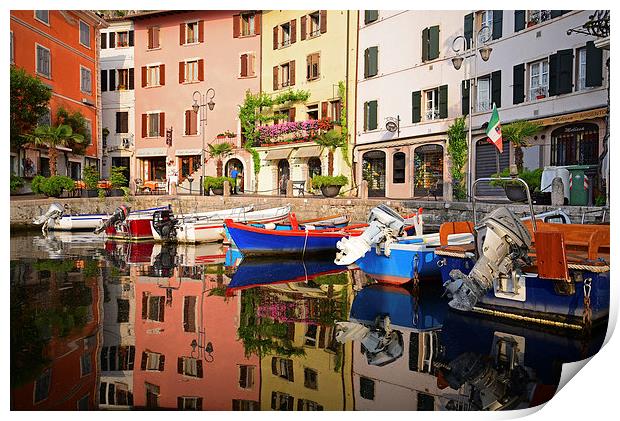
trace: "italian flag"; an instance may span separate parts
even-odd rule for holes
[[[493,110],[487,129],[486,133],[490,142],[494,144],[501,154],[503,151],[503,142],[502,137],[501,126],[498,112],[494,103],[493,105]]]

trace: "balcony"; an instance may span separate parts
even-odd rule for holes
[[[212,145],[216,145],[225,143],[229,143],[233,149],[241,148],[242,146],[241,142],[241,138],[235,134],[229,133],[222,134],[218,134],[210,143]]]
[[[262,126],[258,127],[259,137],[259,142],[260,146],[273,146],[288,143],[297,143],[314,141],[323,133],[334,128],[338,128],[341,126],[337,126],[330,120],[326,118],[318,120],[307,120],[303,121],[287,122],[266,126]]]

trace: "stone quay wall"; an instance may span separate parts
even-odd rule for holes
[[[441,223],[449,221],[473,220],[472,203],[454,202],[347,198],[299,197],[269,196],[173,196],[154,195],[152,196],[132,196],[127,202],[123,197],[93,198],[24,198],[12,197],[10,203],[11,228],[32,226],[32,219],[46,212],[50,204],[56,202],[69,207],[73,213],[112,213],[120,204],[127,204],[133,209],[142,209],[171,204],[173,211],[177,214],[204,211],[220,210],[228,208],[253,205],[255,209],[265,209],[289,204],[300,220],[339,214],[348,215],[352,223],[365,222],[371,209],[383,202],[403,215],[415,212],[418,208],[422,208],[427,231],[437,230]],[[561,208],[570,216],[573,223],[609,223],[609,209],[597,207],[586,207],[566,206]],[[493,203],[477,203],[478,220],[500,205]],[[528,205],[505,204],[519,216],[529,215]],[[556,209],[551,206],[534,206],[535,213],[540,213]]]

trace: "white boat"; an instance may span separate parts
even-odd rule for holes
[[[230,219],[236,222],[252,223],[269,223],[282,221],[288,217],[292,208],[288,205],[286,206],[254,211],[234,209],[227,211],[220,211],[209,216],[195,216],[175,218],[171,215],[164,216],[165,221],[159,223],[154,219],[151,223],[154,239],[157,241],[176,241],[182,243],[218,242],[223,240],[225,236],[224,219]]]
[[[75,214],[77,215],[66,214],[68,209],[57,203],[52,203],[47,212],[39,217],[34,219],[33,222],[36,225],[42,225],[43,230],[68,231],[93,230],[103,221],[108,219],[111,216],[107,214]]]

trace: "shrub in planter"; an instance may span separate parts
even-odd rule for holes
[[[10,181],[10,192],[13,193],[17,192],[20,189],[24,186],[24,181],[21,177],[11,174]]]
[[[39,175],[33,179],[31,187],[34,193],[42,193],[49,197],[59,197],[63,191],[72,191],[74,188],[74,181],[70,177],[62,176],[53,176],[46,178]]]
[[[498,180],[489,182],[490,185],[504,188],[507,197],[512,201],[527,201],[527,196],[523,186],[519,181]],[[540,191],[541,185],[541,181],[543,169],[541,168],[529,170],[527,168],[518,173],[518,177],[524,180],[528,185],[530,191],[530,195],[533,197],[535,193]],[[509,177],[510,175],[509,169],[505,169],[498,174],[493,174],[493,177]]]
[[[204,188],[205,192],[209,192],[210,189],[215,195],[222,195],[223,193],[224,181],[228,181],[232,186],[233,180],[229,177],[216,177],[206,176],[204,182]]]
[[[313,188],[321,189],[322,192],[325,197],[334,197],[338,195],[342,186],[348,184],[348,179],[345,175],[333,176],[323,176],[317,175],[312,178],[312,184]]]
[[[120,166],[111,168],[110,179],[111,188],[112,188],[110,195],[116,197],[124,196],[123,187],[128,187],[128,181],[124,173],[127,167]]]
[[[89,166],[84,168],[83,173],[83,179],[86,189],[83,193],[81,197],[98,197],[97,184],[99,181],[100,177],[98,169],[94,166]]]

